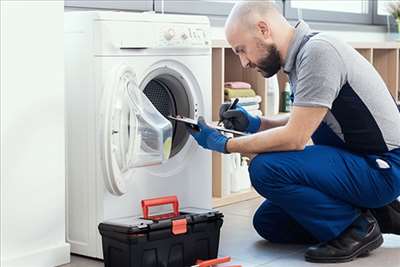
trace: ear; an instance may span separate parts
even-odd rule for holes
[[[264,38],[266,39],[270,38],[271,32],[269,25],[264,21],[258,21],[256,24],[257,29]]]

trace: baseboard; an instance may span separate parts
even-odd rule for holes
[[[70,262],[70,244],[66,243],[59,246],[47,248],[22,255],[16,258],[2,260],[0,265],[3,267],[52,267],[61,265],[66,264]]]

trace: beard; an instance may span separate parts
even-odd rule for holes
[[[257,62],[254,65],[265,78],[269,78],[276,74],[280,69],[281,67],[281,58],[275,44],[268,45],[264,44],[259,44],[266,49],[266,55]]]

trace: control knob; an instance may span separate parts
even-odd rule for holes
[[[167,30],[164,35],[165,39],[169,41],[175,36],[175,32],[174,29],[171,28]]]

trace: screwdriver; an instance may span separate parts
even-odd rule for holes
[[[228,257],[219,258],[210,260],[203,261],[199,261],[196,263],[197,264],[190,267],[208,267],[216,265],[222,263],[226,263],[231,261],[231,257],[228,256]],[[232,266],[226,266],[229,267],[241,267],[241,265],[234,265]]]
[[[237,99],[236,97],[235,99],[231,104],[226,111],[233,109],[234,109],[239,101],[238,97]],[[217,125],[219,126],[222,122],[224,120],[220,119]]]

